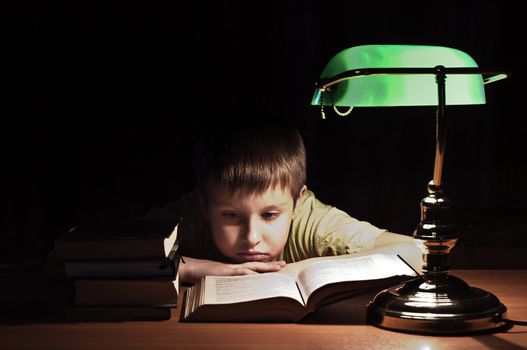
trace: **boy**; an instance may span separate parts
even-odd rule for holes
[[[306,151],[301,137],[297,129],[285,127],[243,127],[206,133],[198,144],[195,155],[195,169],[196,187],[194,191],[149,216],[160,218],[172,218],[183,217],[181,228],[184,263],[180,264],[180,279],[184,282],[194,283],[205,275],[238,275],[277,271],[287,263],[318,256],[349,254],[388,244],[402,242],[414,242],[411,237],[386,232],[366,222],[358,221],[339,209],[321,203],[306,186]]]

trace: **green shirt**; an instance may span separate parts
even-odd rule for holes
[[[287,242],[278,259],[289,263],[313,257],[348,254],[372,248],[375,240],[384,230],[376,227],[367,222],[353,218],[343,211],[319,201],[311,191],[307,191],[292,222]],[[183,219],[179,229],[182,239],[182,254],[189,257],[222,261],[226,260],[216,247],[211,235],[209,225],[200,213],[195,194],[190,192],[176,201],[162,208],[154,210],[146,217],[162,219],[174,219],[182,217]]]

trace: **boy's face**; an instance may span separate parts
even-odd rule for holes
[[[238,192],[230,193],[217,188],[209,192],[206,214],[209,220],[214,241],[219,250],[228,258],[235,262],[259,261],[266,262],[275,260],[283,249],[288,238],[291,222],[294,216],[294,205],[290,190],[277,186],[259,194],[242,195]]]

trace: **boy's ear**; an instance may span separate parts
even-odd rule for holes
[[[305,184],[301,189],[296,200],[295,205],[293,212],[293,218],[296,217],[298,210],[298,209],[300,206],[304,196],[307,191],[307,187]]]

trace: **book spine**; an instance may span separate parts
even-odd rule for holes
[[[92,241],[71,241],[59,240],[55,242],[55,250],[58,258],[65,261],[101,261],[155,259],[164,259],[167,257],[164,250],[163,243],[158,241],[144,240]]]
[[[74,287],[74,305],[79,306],[147,306],[170,307],[176,307],[177,305],[179,290],[179,279],[171,281],[155,280],[90,280],[78,279],[73,281]]]
[[[74,261],[64,262],[65,272],[66,276],[72,278],[116,278],[120,279],[133,278],[141,279],[148,278],[155,278],[174,279],[177,273],[175,263],[172,259],[168,261],[146,261],[142,264],[141,261],[110,261],[106,262]]]

